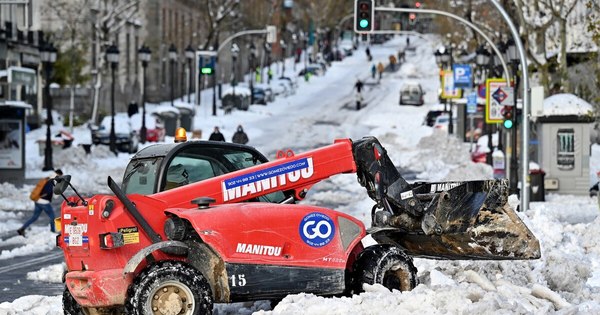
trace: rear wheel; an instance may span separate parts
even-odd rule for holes
[[[354,265],[354,293],[361,292],[363,284],[380,284],[391,290],[394,289],[401,291],[409,291],[416,287],[417,283],[417,270],[414,266],[411,257],[406,254],[403,250],[397,247],[389,245],[375,245],[366,248],[363,252],[361,252]]]
[[[66,286],[65,287],[63,293],[62,301],[63,305],[63,310],[65,315],[81,315],[85,314],[82,310],[81,306],[78,304]]]
[[[147,269],[138,276],[129,290],[126,305],[127,313],[139,315],[162,314],[160,315],[176,314],[197,315],[212,314],[213,300],[211,289],[205,277],[192,267],[180,262],[167,261],[159,263]]]

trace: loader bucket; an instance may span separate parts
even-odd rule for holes
[[[508,204],[508,184],[506,180],[486,180],[452,183],[424,183],[414,186],[413,190],[421,201],[428,204],[422,216],[416,219],[408,214],[400,214],[391,217],[386,225],[374,227],[370,231],[374,239],[383,242],[393,242],[405,248],[407,252],[415,256],[440,259],[473,259],[496,260],[536,259],[540,257],[540,245],[537,239]]]

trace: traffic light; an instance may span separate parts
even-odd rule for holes
[[[501,109],[501,113],[504,119],[503,122],[503,127],[506,129],[511,129],[514,125],[513,108],[510,106],[504,106],[502,110]]]
[[[415,6],[416,8],[420,8],[421,6],[421,2],[417,2],[419,1],[415,2]]]
[[[374,22],[373,24],[374,16],[374,0],[355,0],[355,31],[363,33],[373,31],[374,27]]]
[[[410,13],[409,16],[409,20],[411,25],[414,25],[416,21],[416,14],[414,13]]]

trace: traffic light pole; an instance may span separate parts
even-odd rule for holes
[[[521,136],[522,140],[521,147],[521,179],[522,185],[520,202],[521,210],[524,211],[529,208],[529,188],[530,184],[528,178],[529,174],[529,155],[528,151],[529,127],[529,109],[530,105],[529,76],[527,68],[527,63],[525,51],[518,30],[508,14],[497,0],[489,0],[498,10],[508,25],[516,45],[520,60],[522,72],[523,86],[523,106],[522,110],[523,116]],[[408,13],[426,13],[446,16],[457,20],[465,24],[482,36],[494,51],[495,54],[500,58],[506,79],[507,84],[510,85],[510,79],[505,60],[495,44],[490,40],[488,36],[484,33],[476,26],[465,19],[445,11],[417,8],[419,9],[403,8],[398,8],[376,7],[375,11],[401,12]]]

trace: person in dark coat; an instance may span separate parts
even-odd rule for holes
[[[215,141],[221,141],[225,142],[225,139],[222,133],[220,133],[219,129],[216,125],[213,132],[210,136],[208,140]]]
[[[232,142],[235,143],[242,144],[246,144],[249,140],[247,134],[243,131],[243,127],[240,125],[239,125],[236,132],[234,134],[232,138]]]
[[[56,232],[54,221],[55,217],[53,209],[51,203],[53,195],[53,190],[54,184],[52,178],[63,175],[63,173],[60,169],[54,170],[54,175],[48,178],[40,194],[40,198],[34,201],[34,212],[31,218],[26,221],[22,227],[17,230],[17,233],[22,236],[25,236],[25,229],[35,222],[39,217],[42,211],[46,213],[50,220],[50,229],[52,232]]]

